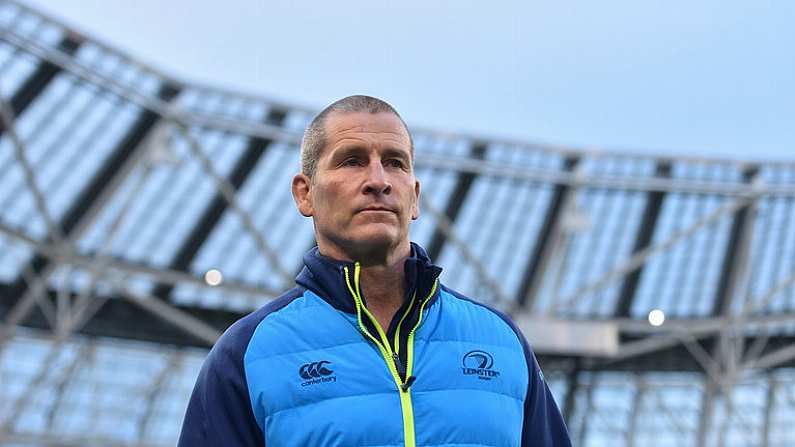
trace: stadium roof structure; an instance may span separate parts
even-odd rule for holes
[[[0,442],[4,445],[86,446],[174,445],[191,387],[208,348],[232,322],[292,286],[303,253],[314,244],[311,222],[295,213],[288,185],[298,166],[298,142],[313,110],[260,97],[181,81],[14,1],[0,1],[0,404]],[[578,446],[792,446],[795,440],[795,164],[638,155],[575,149],[415,129],[416,171],[423,183],[422,218],[412,225],[412,236],[444,267],[443,280],[452,287],[509,311],[529,335]]]

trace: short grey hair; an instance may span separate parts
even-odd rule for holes
[[[322,155],[326,142],[325,124],[329,115],[333,113],[390,113],[396,116],[402,123],[409,137],[411,155],[413,160],[413,139],[406,123],[394,108],[386,102],[374,97],[363,95],[352,95],[336,101],[328,106],[315,116],[305,130],[302,141],[300,155],[302,173],[313,179],[317,169],[318,161]]]

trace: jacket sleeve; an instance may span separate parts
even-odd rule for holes
[[[522,446],[571,447],[571,442],[564,420],[544,379],[543,373],[532,351],[523,335],[519,332],[520,337],[523,345],[528,366],[528,388],[524,408],[524,418],[522,434]]]
[[[178,447],[265,446],[264,436],[253,414],[243,367],[242,351],[239,356],[234,353],[239,349],[226,349],[223,336],[209,354],[202,367],[189,402],[178,443]]]

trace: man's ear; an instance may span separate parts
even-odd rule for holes
[[[311,179],[303,173],[299,173],[294,176],[292,180],[292,194],[299,212],[305,217],[312,217],[314,212],[312,204],[311,189]]]
[[[416,220],[420,215],[419,204],[420,188],[420,184],[419,180],[415,179],[415,186],[414,190],[415,194],[415,198],[413,206],[412,205],[411,216],[412,220]]]

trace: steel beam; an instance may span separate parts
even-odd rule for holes
[[[22,170],[25,182],[34,200],[34,206],[40,217],[45,223],[50,239],[60,243],[64,237],[60,227],[57,226],[48,209],[45,196],[36,178],[36,173],[28,157],[28,150],[16,131],[16,117],[12,112],[11,107],[0,99],[0,121],[5,127],[8,133],[7,137],[11,140],[17,162]]]
[[[735,212],[723,259],[723,263],[715,297],[712,314],[726,318],[732,315],[732,310],[737,300],[750,298],[748,291],[749,269],[751,250],[751,239],[753,235],[754,216],[759,197],[754,197],[750,202]],[[742,359],[745,348],[745,334],[741,333],[740,329],[727,321],[719,332],[711,354],[721,367],[723,379],[719,384],[727,388],[733,384],[742,367]],[[750,164],[743,172],[743,181],[751,186],[758,183],[759,167]],[[729,393],[726,389],[727,399],[731,399]]]
[[[652,390],[651,394],[655,401],[658,409],[664,414],[671,424],[674,429],[681,435],[681,439],[685,439],[689,433],[685,425],[682,424],[682,415],[671,409],[667,404],[660,394],[660,390],[659,387]]]
[[[648,193],[646,205],[638,231],[632,253],[636,254],[646,249],[651,244],[666,193],[663,191],[652,191]],[[615,314],[617,318],[625,317],[629,317],[632,303],[643,271],[644,264],[628,272],[620,291]],[[669,178],[671,174],[671,163],[658,163],[656,170],[655,178]]]
[[[644,192],[657,191],[673,193],[712,195],[723,197],[748,196],[749,186],[742,182],[721,182],[686,179],[660,178],[645,176],[614,176],[599,174],[584,175],[567,171],[535,168],[501,162],[427,154],[417,154],[416,166],[462,173],[470,173],[481,176],[489,176],[504,179],[510,179],[557,185],[564,184],[573,187],[586,187],[625,192],[630,191]],[[795,185],[787,184],[771,185],[758,188],[754,193],[765,196],[788,197],[795,197]],[[658,160],[662,157],[654,157]]]
[[[109,158],[80,193],[59,222],[59,230],[70,240],[74,241],[90,223],[127,174],[131,171],[141,154],[137,153],[141,143],[157,121],[157,115],[149,111],[144,111],[121,140]],[[32,286],[20,275],[11,288],[7,297],[7,306],[13,306],[19,301],[23,299]],[[49,258],[36,254],[27,267],[44,281],[49,277],[53,267]],[[158,96],[167,101],[173,99],[178,93],[178,88],[168,85],[163,85]]]
[[[211,287],[201,278],[187,273],[149,266],[135,262],[104,255],[100,253],[86,254],[80,254],[73,251],[65,251],[59,246],[38,241],[0,222],[0,233],[17,240],[28,245],[42,256],[53,258],[59,258],[71,265],[90,269],[95,265],[99,265],[126,275],[133,275],[146,277],[153,281],[173,284],[184,283],[207,288]],[[266,297],[276,297],[282,293],[283,289],[272,289],[261,286],[252,286],[229,279],[223,282],[222,288],[231,292]],[[4,303],[0,300],[0,310],[4,309]],[[6,290],[10,290],[10,285],[5,284]]]
[[[205,309],[188,306],[168,305],[159,300],[144,298],[116,297],[102,297],[108,300],[91,319],[73,332],[88,336],[109,337],[132,340],[146,341],[169,345],[207,348],[221,332],[244,315],[240,312],[217,309]],[[29,328],[49,330],[49,325],[39,310],[35,308],[21,325]],[[192,321],[199,321],[212,331],[205,331],[209,336],[200,338],[192,334],[185,328]],[[54,292],[49,292],[43,299],[54,303],[55,297]],[[4,291],[0,287],[0,295]]]
[[[578,178],[564,172],[555,172],[471,159],[454,159],[447,156],[434,156],[425,154],[417,157],[417,166],[449,169],[463,174],[490,175],[573,186],[582,185],[611,189],[650,191],[655,190],[736,196],[746,194],[746,186],[741,183],[682,180],[662,180],[646,178],[620,178],[608,176],[597,176]],[[53,64],[98,87],[160,116],[175,119],[183,123],[229,132],[245,136],[258,136],[298,144],[301,137],[299,133],[256,122],[236,120],[218,116],[214,117],[188,112],[175,113],[168,110],[168,105],[162,101],[144,96],[136,92],[103,74],[95,73],[76,63],[61,51],[41,46],[7,30],[0,30],[0,36],[12,45]],[[600,155],[604,152],[597,149],[585,150],[502,139],[491,138],[490,143],[509,145],[521,150],[547,153],[551,156],[557,156],[581,158],[591,155]],[[675,161],[698,163],[708,162],[742,164],[736,160],[708,159],[697,157],[671,157],[659,156],[654,158],[662,163]],[[795,196],[795,188],[791,185],[770,185],[763,190],[762,195]],[[435,138],[450,138],[452,134],[426,129],[416,129]],[[457,133],[453,137],[483,141],[482,136]],[[636,154],[610,151],[618,157],[636,157]],[[172,79],[166,75],[160,74],[162,78]],[[130,61],[144,67],[139,61]],[[290,107],[296,110],[304,110],[298,107]]]
[[[16,422],[22,417],[25,410],[28,405],[35,396],[36,388],[41,386],[46,382],[55,362],[59,359],[63,351],[63,340],[60,338],[56,338],[49,347],[31,380],[27,383],[25,387],[10,404],[10,410],[7,415],[0,425],[0,438],[4,435],[13,432]]]
[[[581,412],[578,437],[578,442],[574,445],[582,446],[586,445],[586,441],[588,432],[589,424],[592,420],[594,416],[593,393],[598,377],[597,375],[591,375],[590,381],[585,392],[585,397],[584,408]],[[595,412],[599,412],[597,408]]]
[[[753,216],[752,209],[755,202],[751,201],[737,210],[733,219],[729,238],[723,258],[723,263],[712,313],[716,316],[723,316],[729,313],[734,300],[741,292],[740,288],[744,279],[742,274],[749,254],[748,246],[751,233],[748,229]],[[758,167],[750,167],[743,172],[743,178],[745,182],[750,184],[756,177],[758,173]]]
[[[163,387],[175,376],[174,372],[178,371],[184,359],[182,351],[177,351],[169,355],[171,357],[164,363],[162,368],[152,379],[145,394],[145,408],[140,414],[137,426],[137,438],[139,442],[143,442],[145,438],[148,428],[155,415],[155,404],[157,400],[161,395]]]
[[[488,270],[480,258],[473,253],[469,245],[458,234],[453,223],[446,214],[434,207],[428,200],[421,196],[420,199],[420,207],[434,217],[437,226],[436,231],[444,235],[445,242],[453,245],[459,250],[464,262],[473,268],[480,279],[494,293],[494,299],[493,304],[504,309],[511,306],[512,304],[504,292],[502,286],[489,274]]]
[[[230,204],[219,190],[206,208],[170,262],[170,270],[188,272],[191,264],[201,247],[221,219]],[[250,137],[247,148],[236,163],[227,179],[229,184],[235,192],[239,190],[274,140],[260,137]],[[280,126],[286,117],[286,111],[279,109],[271,109],[264,121],[268,124],[274,126]],[[164,300],[168,299],[174,287],[172,284],[158,284],[153,295]]]
[[[13,95],[9,102],[11,108],[14,116],[20,116],[27,108],[45,89],[56,76],[62,71],[61,67],[47,60],[42,60],[36,69],[22,84]],[[67,34],[57,45],[58,50],[68,55],[74,55],[77,51],[83,40],[74,34]],[[4,123],[0,123],[0,137],[8,127]]]
[[[791,345],[789,346],[783,347],[771,350],[767,353],[749,361],[741,365],[739,369],[762,369],[778,367],[784,364],[792,363],[795,358],[795,345]],[[770,341],[770,337],[763,335],[760,337],[765,337],[766,342]]]
[[[749,192],[746,197],[737,198],[732,202],[722,205],[710,213],[700,218],[690,226],[674,232],[668,239],[649,246],[634,254],[630,258],[594,280],[580,287],[570,295],[558,301],[557,306],[562,307],[572,306],[588,295],[609,285],[618,278],[639,267],[646,263],[650,258],[668,250],[677,243],[690,237],[703,228],[714,223],[725,215],[733,213],[746,206],[758,197],[756,194]]]
[[[572,189],[568,184],[557,184],[545,215],[544,221],[537,237],[537,242],[529,259],[519,288],[517,300],[519,306],[531,309],[534,304],[547,266],[553,250],[555,240],[560,230],[559,226],[565,206]],[[571,157],[565,159],[563,168],[564,172],[569,173],[573,172],[579,162],[579,158]]]
[[[635,447],[636,443],[636,437],[638,430],[638,420],[644,396],[647,391],[648,386],[641,375],[635,376],[635,393],[632,400],[632,407],[630,411],[630,419],[625,435],[626,440],[625,447]]]
[[[62,414],[61,405],[67,390],[80,368],[84,366],[88,359],[93,355],[95,342],[89,339],[80,346],[66,367],[55,381],[53,393],[54,397],[52,402],[46,414],[46,426],[50,427],[54,427],[58,416]]]
[[[701,409],[699,417],[698,431],[696,437],[696,446],[706,446],[709,433],[712,427],[714,415],[714,407],[719,385],[713,381],[708,377],[705,376],[704,393],[701,402]]]
[[[476,177],[476,174],[468,172],[466,173],[459,173],[457,182],[452,192],[444,212],[450,223],[455,221],[472,186]],[[427,248],[428,254],[432,260],[438,260],[441,254],[444,245],[446,241],[445,233],[438,227],[435,231]],[[482,143],[475,143],[470,150],[469,158],[476,160],[484,160],[488,146]]]
[[[771,433],[773,425],[772,420],[775,403],[776,393],[778,385],[776,378],[771,374],[767,373],[767,377],[768,387],[766,395],[764,417],[763,422],[761,447],[770,447]]]
[[[579,385],[580,373],[582,369],[581,362],[583,361],[579,358],[574,360],[572,368],[566,373],[566,387],[567,391],[565,399],[562,406],[562,413],[564,420],[568,426],[571,426],[573,416],[576,404],[576,394],[579,389]]]

